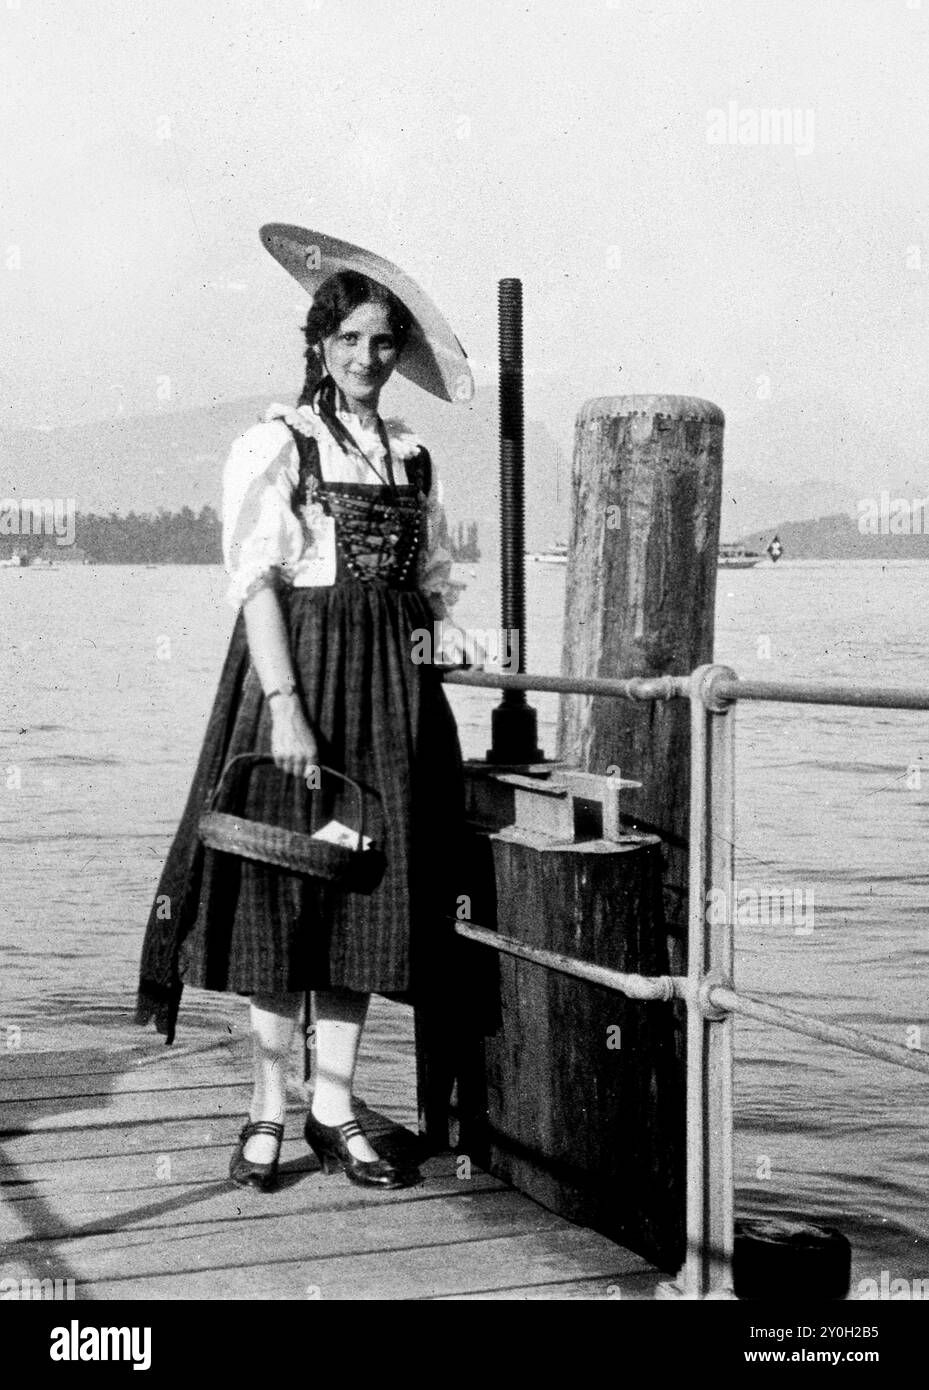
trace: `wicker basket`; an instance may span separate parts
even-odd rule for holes
[[[199,835],[204,844],[215,850],[330,882],[354,891],[369,892],[378,884],[385,865],[383,850],[374,842],[364,849],[365,825],[364,802],[360,786],[351,777],[320,764],[321,769],[353,788],[358,809],[355,847],[349,847],[319,839],[309,834],[218,810],[217,805],[228,774],[235,764],[274,762],[268,754],[247,753],[238,755],[227,762],[199,820]]]

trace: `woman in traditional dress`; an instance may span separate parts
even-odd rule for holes
[[[427,450],[405,425],[379,416],[380,393],[395,368],[444,400],[469,399],[472,380],[462,348],[429,299],[398,268],[356,247],[298,228],[274,225],[261,229],[267,248],[314,297],[306,322],[306,381],[298,407],[276,406],[234,443],[223,476],[223,545],[232,602],[239,612],[188,802],[159,884],[144,944],[137,1020],[154,1018],[171,1042],[183,984],[249,995],[254,1052],[254,1094],[229,1170],[234,1183],[275,1187],[286,1108],[287,1062],[302,1001],[311,989],[315,999],[315,1083],[304,1135],[326,1171],[343,1170],[354,1183],[388,1189],[416,1180],[376,1153],[352,1114],[352,1081],[371,992],[412,1001],[440,987],[455,895],[452,864],[463,817],[463,774],[456,727],[437,668],[422,655],[456,599],[438,485]],[[303,775],[331,767],[353,778],[379,810],[385,868],[374,890],[356,891],[202,847],[197,820],[228,761],[246,751],[268,754],[274,765],[254,766],[236,806],[243,817],[308,831],[321,814],[347,822],[354,802],[306,792]]]

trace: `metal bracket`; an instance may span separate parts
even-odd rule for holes
[[[719,987],[733,989],[733,981],[729,979],[719,970],[714,970],[706,973],[700,981],[696,994],[696,1005],[705,1019],[709,1021],[725,1021],[730,1015],[730,1011],[719,1007],[710,1001],[710,992],[715,988]]]
[[[618,843],[625,838],[621,828],[621,798],[623,793],[641,788],[641,782],[615,775],[600,775],[569,768],[558,768],[546,779],[519,773],[497,773],[496,778],[514,788],[514,828],[561,841],[576,842],[576,802],[599,804],[601,816],[601,839]]]
[[[700,700],[708,711],[715,713],[724,713],[733,702],[733,697],[720,695],[716,689],[721,681],[738,680],[737,674],[732,668],[719,664],[706,664],[697,668],[692,674],[690,684],[691,696]]]

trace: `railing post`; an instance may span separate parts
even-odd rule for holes
[[[694,671],[691,683],[691,821],[688,948],[686,1259],[675,1290],[688,1299],[732,1298],[733,1217],[732,1108],[732,1015],[711,1006],[707,992],[714,984],[731,986],[733,978],[734,807],[734,738],[735,704],[718,698],[713,688],[720,679],[735,679],[735,672],[724,666],[706,665]]]

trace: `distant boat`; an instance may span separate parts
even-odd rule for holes
[[[762,554],[737,545],[723,545],[719,548],[718,565],[722,568],[752,568],[764,558]],[[567,543],[559,542],[554,544],[547,550],[540,552],[526,552],[526,558],[536,563],[563,565],[567,565],[568,551]]]
[[[741,546],[729,544],[724,544],[719,547],[718,560],[718,567],[741,569],[755,567],[763,558],[761,553],[752,551]]]
[[[552,545],[548,550],[541,552],[525,552],[525,558],[540,563],[566,565],[568,556],[568,544],[563,542],[559,542]]]
[[[41,556],[32,557],[28,554],[22,554],[17,551],[7,558],[0,560],[0,567],[7,568],[25,568],[43,570],[57,569],[58,565],[54,562]]]
[[[29,554],[23,555],[15,551],[10,557],[0,560],[0,567],[7,568],[24,568],[44,570],[58,569],[58,564],[41,556],[30,558]]]

